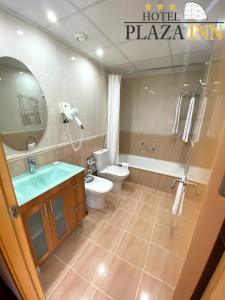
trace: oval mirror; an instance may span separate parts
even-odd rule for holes
[[[1,57],[0,60],[0,136],[3,142],[9,147],[19,151],[32,150],[40,141],[45,131],[47,123],[47,107],[44,94],[38,82],[29,69],[20,61],[11,57]]]

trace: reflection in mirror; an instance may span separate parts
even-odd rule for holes
[[[19,151],[32,150],[40,141],[45,131],[47,123],[47,107],[44,95],[36,79],[31,72],[22,62],[10,57],[0,57],[0,92],[1,96],[0,103],[0,136],[5,144],[11,148]]]

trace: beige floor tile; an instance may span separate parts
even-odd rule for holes
[[[63,263],[53,256],[51,256],[41,265],[40,270],[41,268],[40,280],[44,291],[47,297],[49,295],[55,286],[56,286],[69,270],[69,268]]]
[[[101,220],[101,221],[93,217],[89,216],[88,216],[84,218],[80,225],[76,228],[76,232],[85,236],[88,238],[92,238],[90,237],[95,234],[96,231],[103,222],[103,220]]]
[[[134,300],[138,286],[141,274],[139,270],[116,257],[114,257],[107,274],[100,287],[100,289],[116,300]]]
[[[143,276],[138,294],[137,298],[135,299],[140,300],[148,299],[153,300],[171,300],[174,291],[166,285],[154,278],[149,275],[144,273]]]
[[[87,240],[85,237],[78,234],[72,234],[68,239],[64,241],[61,245],[54,253],[54,255],[58,257],[64,262],[69,265],[71,265],[85,247],[88,241]]]
[[[156,193],[148,192],[144,192],[143,197],[142,195],[141,201],[145,203],[147,205],[155,206],[159,207],[160,203],[160,195],[154,194]]]
[[[166,225],[173,229],[177,232],[183,234],[188,237],[191,237],[193,233],[194,227],[194,221],[188,219],[181,216],[174,216],[172,213],[172,212],[165,210],[160,210],[157,216],[157,218],[156,223],[162,225]]]
[[[112,212],[106,209],[107,210],[103,209],[102,210],[96,209],[88,208],[88,215],[93,218],[96,219],[101,222],[110,218]]]
[[[73,269],[76,271],[89,281],[92,282],[97,285],[102,282],[108,270],[109,265],[112,259],[112,254],[103,248],[96,245],[91,242],[89,242],[89,243],[81,255],[78,259],[73,266]]]
[[[117,255],[134,265],[142,269],[143,268],[146,257],[147,256],[148,244],[147,242],[132,235],[128,233],[126,233],[121,243],[117,252]]]
[[[179,278],[180,274],[183,264],[183,260],[179,258],[171,253],[163,249],[151,244],[150,247],[149,251],[145,268],[145,271],[160,279],[165,282],[169,285],[175,288],[176,285]]]
[[[179,255],[181,257],[185,257],[187,253],[189,242],[187,238],[186,238],[181,234],[166,226],[162,225],[156,225],[154,229],[152,240],[152,243],[164,248],[167,249],[175,254]]]
[[[123,198],[119,207],[121,209],[125,210],[129,212],[134,213],[138,206],[139,202],[138,200],[135,200],[130,197],[123,197]]]
[[[122,229],[127,229],[130,219],[132,215],[128,212],[118,209],[112,216],[108,221],[111,224]]]
[[[96,234],[93,238],[94,241],[99,244],[103,247],[110,250],[110,251],[114,252],[118,246],[124,234],[124,232],[114,226],[111,225],[107,223],[104,223]]]
[[[101,292],[97,290],[95,295],[94,296],[93,300],[109,300],[113,298],[107,296]]]
[[[146,219],[150,221],[154,221],[156,216],[157,210],[157,208],[156,207],[147,205],[143,203],[140,203],[136,211],[134,212],[141,217]]]
[[[69,272],[62,281],[56,288],[52,294],[49,299],[52,300],[60,300],[65,299],[65,300],[92,299],[95,293],[96,289],[96,288],[91,285],[81,277],[73,272],[74,271],[69,271]]]
[[[117,209],[121,201],[121,197],[122,199],[121,195],[120,197],[118,193],[108,193],[105,197],[106,201],[110,203],[111,203],[111,205],[115,208],[113,209]]]
[[[153,222],[151,222],[149,221],[134,215],[131,220],[129,225],[127,231],[136,235],[146,240],[150,240],[153,228]]]

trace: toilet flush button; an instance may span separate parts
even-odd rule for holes
[[[225,197],[225,174],[220,187],[219,194],[223,197]]]

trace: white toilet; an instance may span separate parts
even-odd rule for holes
[[[87,183],[85,179],[85,188],[87,199],[87,206],[96,209],[103,209],[105,206],[105,196],[108,192],[112,190],[113,186],[112,182],[106,179],[99,177],[91,175],[89,175],[88,178],[92,178],[93,180]]]
[[[100,177],[103,177],[113,182],[113,186],[112,190],[113,192],[117,192],[121,190],[123,181],[129,176],[129,172],[128,168],[115,165],[110,165],[109,160],[109,153],[108,149],[101,149],[94,152],[93,155],[94,156],[96,160],[97,172]]]

